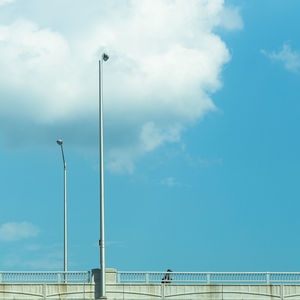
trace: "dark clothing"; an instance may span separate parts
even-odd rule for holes
[[[170,272],[171,274],[172,270],[168,269],[166,274],[165,275],[162,279],[161,283],[171,283],[172,278],[171,277]]]

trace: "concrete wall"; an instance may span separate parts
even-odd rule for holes
[[[107,294],[108,300],[129,300],[156,299],[193,300],[197,299],[210,300],[285,300],[300,300],[300,285],[293,285],[289,284],[283,285],[275,284],[271,285],[261,284],[171,284],[124,284],[116,283],[116,274],[115,270],[111,269],[106,273],[107,285]],[[98,294],[97,271],[93,273],[97,283],[49,283],[45,284],[41,283],[21,283],[17,284],[5,283],[0,283],[0,300],[9,299],[20,300],[51,299],[55,300],[59,299],[72,300],[93,300],[98,298]]]
[[[36,283],[30,284],[12,284],[0,283],[0,300],[12,299],[17,300],[25,299],[29,300],[42,299],[90,299],[95,299],[94,294],[94,284],[40,284]]]
[[[107,295],[109,299],[127,300],[132,299],[175,299],[179,300],[180,299],[223,300],[267,300],[282,299],[299,300],[300,298],[300,285],[246,285],[242,284],[236,285],[225,284],[227,285],[187,284],[161,284],[124,284],[112,285],[113,284],[107,286]]]

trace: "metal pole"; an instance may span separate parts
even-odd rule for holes
[[[64,162],[64,272],[67,272],[67,190],[66,165],[65,160]],[[66,280],[66,273],[65,275],[65,282]]]
[[[104,170],[103,147],[103,77],[102,73],[103,61],[107,61],[109,57],[108,55],[104,53],[101,60],[99,60],[99,134],[100,162],[100,238],[99,242],[100,250],[100,299],[105,299],[106,297],[105,259],[105,233],[104,210]]]
[[[61,140],[57,140],[57,144],[60,145],[61,149],[63,162],[64,170],[64,273],[64,282],[66,282],[67,262],[67,186],[66,167],[66,163],[64,155],[63,146],[63,141]]]

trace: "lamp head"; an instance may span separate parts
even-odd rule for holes
[[[64,142],[60,139],[56,141],[59,146],[60,144],[60,147],[63,143]]]
[[[106,61],[109,59],[109,56],[105,53],[103,53],[102,58],[105,62]]]

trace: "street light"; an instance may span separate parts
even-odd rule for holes
[[[64,272],[67,272],[67,207],[66,188],[66,165],[63,148],[63,142],[60,138],[58,141],[57,139],[57,143],[61,148],[62,155],[64,170]],[[66,281],[66,274],[64,274],[64,277]]]
[[[100,162],[100,241],[99,239],[100,252],[100,299],[106,299],[105,266],[105,235],[104,212],[104,171],[103,148],[103,78],[102,73],[103,65],[103,61],[107,61],[110,57],[105,53],[102,54],[102,59],[99,60],[99,134]]]

